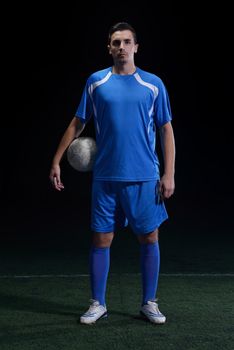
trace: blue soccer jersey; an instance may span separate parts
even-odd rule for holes
[[[155,150],[156,140],[156,127],[160,127],[168,122],[172,119],[169,98],[165,87],[161,79],[155,75],[137,68],[134,74],[128,75],[112,74],[112,67],[93,73],[88,79],[75,115],[85,124],[93,115],[95,127],[97,147],[98,149],[96,157],[93,176],[95,180],[120,181],[145,181],[156,180],[160,178],[159,167],[159,161]]]

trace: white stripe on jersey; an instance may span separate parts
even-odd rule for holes
[[[155,100],[158,95],[159,90],[158,89],[156,86],[150,83],[143,81],[139,74],[137,73],[135,73],[134,76],[137,81],[142,85],[147,87],[153,91],[154,97],[152,105],[149,111],[149,116],[150,120],[148,126],[148,132],[149,134],[151,122],[153,122],[151,118],[152,114],[153,114],[154,104]]]
[[[97,130],[99,134],[100,132],[100,130],[99,125],[97,119],[97,112],[96,107],[93,100],[93,91],[99,86],[105,83],[109,79],[112,74],[111,70],[104,78],[90,85],[89,89],[88,89],[90,97],[92,101],[94,113],[96,120]]]

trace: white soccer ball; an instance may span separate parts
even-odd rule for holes
[[[97,148],[96,141],[91,137],[78,137],[72,141],[67,150],[67,158],[69,163],[74,169],[78,171],[83,172],[91,171],[93,168],[94,163],[97,150]]]

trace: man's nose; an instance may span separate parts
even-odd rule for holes
[[[120,44],[119,48],[122,49],[123,49],[124,45],[124,42],[120,42]]]

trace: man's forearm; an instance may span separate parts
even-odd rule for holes
[[[167,124],[161,128],[160,132],[161,138],[161,143],[163,156],[164,164],[164,175],[171,177],[174,177],[175,169],[175,143],[173,130],[171,124],[172,123]]]
[[[53,159],[52,164],[54,165],[58,165],[60,162],[66,150],[70,144],[74,139],[74,138],[79,136],[83,130],[85,126],[85,125],[80,122],[76,117],[74,117],[66,130],[59,144],[56,152]]]

